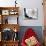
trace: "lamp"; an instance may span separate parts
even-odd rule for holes
[[[15,30],[14,28],[14,32],[17,32],[16,28]]]
[[[16,1],[18,0],[15,0],[15,8],[17,3]]]
[[[14,42],[16,40],[18,40],[18,33],[16,27],[14,30],[14,34],[13,38]]]

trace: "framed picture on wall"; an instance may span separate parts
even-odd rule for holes
[[[2,10],[2,15],[9,15],[9,10]]]
[[[38,9],[36,8],[29,8],[31,9],[27,8],[24,8],[24,15],[25,19],[38,19]]]

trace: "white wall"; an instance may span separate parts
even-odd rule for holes
[[[22,26],[43,26],[43,19],[44,15],[43,17],[43,11],[42,0],[17,0],[19,5],[21,5],[19,10],[20,10],[19,16],[20,14],[19,20],[19,24]],[[23,8],[38,8],[38,20],[24,20]],[[14,6],[15,5],[14,1],[16,0],[8,0],[10,1],[6,0],[0,0],[0,6]]]
[[[13,2],[16,0],[0,0],[0,6],[2,7],[6,6],[4,7],[14,6],[15,3]]]
[[[29,8],[38,8],[38,20],[24,20],[23,17],[22,12],[22,8],[20,8],[21,12],[21,14],[20,18],[21,18],[20,22],[21,24],[19,25],[26,26],[43,26],[43,20],[44,16],[43,15],[43,11],[42,0],[26,0],[22,1],[17,1],[20,2],[22,7]]]

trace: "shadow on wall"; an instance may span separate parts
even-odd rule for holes
[[[25,32],[28,28],[32,28],[37,34],[37,36],[40,42],[42,43],[43,41],[43,35],[42,37],[43,33],[42,35],[43,29],[42,31],[42,26],[21,26],[20,29],[19,35],[20,43],[22,39]]]

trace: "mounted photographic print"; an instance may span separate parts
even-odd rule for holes
[[[2,10],[2,15],[9,15],[9,10]]]
[[[24,15],[25,19],[38,19],[38,9],[36,8],[29,9],[25,8],[24,9]]]

